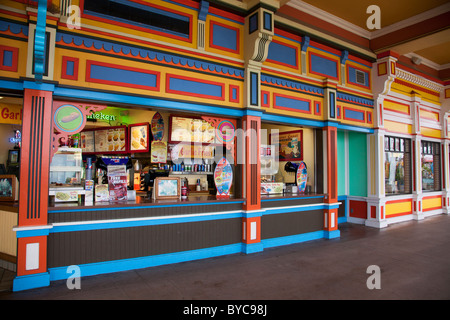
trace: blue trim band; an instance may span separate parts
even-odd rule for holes
[[[46,91],[53,91],[55,90],[55,86],[54,84],[44,83],[39,83],[27,81],[24,81],[23,84],[23,89],[30,89]]]
[[[358,132],[363,133],[372,134],[374,133],[374,129],[370,128],[353,126],[351,125],[338,124],[337,128],[341,130],[344,130]]]
[[[0,80],[0,88],[6,89],[17,90],[22,90],[24,89],[24,85],[23,82],[16,81]]]
[[[339,238],[340,236],[340,230],[334,230],[332,231],[324,231],[324,238],[328,239]]]
[[[338,217],[338,224],[344,223],[347,222],[348,218],[347,220],[347,217]]]
[[[258,252],[262,252],[264,249],[264,247],[262,243],[260,241],[259,243],[255,243],[247,244],[243,243],[242,246],[242,252],[246,254],[249,254]]]
[[[221,246],[173,253],[150,256],[128,259],[119,260],[79,265],[81,277],[102,274],[139,269],[188,261],[208,258],[225,255],[238,253],[242,252],[242,244],[239,243]],[[55,268],[49,268],[50,278],[51,281],[67,279],[71,274],[67,273],[67,267],[59,267]]]
[[[261,240],[262,243],[265,249],[266,248],[275,247],[280,246],[303,242],[307,241],[320,239],[325,237],[325,232],[324,230],[320,230],[318,231],[295,235],[267,239]]]
[[[48,286],[50,285],[50,275],[47,271],[46,273],[42,273],[24,276],[17,276],[13,281],[13,290],[14,292],[37,288]]]
[[[16,237],[19,238],[33,237],[40,236],[48,236],[51,228],[46,228],[44,229],[25,230],[16,231]]]
[[[242,218],[242,212],[239,211],[235,213],[211,215],[197,216],[186,215],[182,217],[164,218],[158,217],[154,219],[109,222],[105,222],[70,225],[54,225],[50,232],[53,233],[80,231],[94,230],[123,228],[141,226],[146,226],[181,223],[195,222],[217,220],[225,219]]]
[[[261,210],[245,212],[242,213],[242,217],[245,218],[250,218],[261,217],[264,213],[264,209]]]
[[[320,128],[324,127],[324,122],[316,120],[303,119],[299,118],[294,118],[287,116],[272,114],[267,114],[267,113],[262,115],[261,120],[266,121],[271,121],[283,123],[288,123],[292,125],[299,125],[311,127],[320,127]]]

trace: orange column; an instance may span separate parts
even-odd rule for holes
[[[244,206],[244,210],[256,210],[260,209],[260,158],[259,154],[260,148],[260,135],[261,121],[260,117],[250,116],[244,116],[243,120],[244,140],[245,138],[244,149],[244,158],[245,162],[244,169],[244,179],[243,183],[244,187],[244,195],[246,199]]]
[[[48,231],[47,220],[50,155],[52,119],[52,92],[30,89],[24,89],[24,96],[22,135],[22,141],[20,167],[19,214],[18,225],[15,229],[18,239],[17,266],[17,276],[14,281],[13,290],[17,291],[49,284],[49,276],[47,272],[47,239]]]
[[[246,245],[244,251],[247,253],[262,251],[261,239],[260,235],[261,231],[261,217],[260,210],[261,206],[260,185],[260,140],[261,118],[256,116],[243,116],[243,135],[244,141],[243,146],[239,146],[243,155],[242,159],[244,160],[243,187],[245,201],[243,207],[245,213],[242,221],[243,225],[243,233],[242,242]]]
[[[324,202],[329,206],[324,211],[324,229],[328,234],[328,238],[336,237],[339,236],[338,225],[338,211],[337,198],[338,194],[337,171],[337,128],[329,126],[323,129],[325,137],[326,149],[326,154],[324,158],[324,163],[326,166],[326,190],[326,196]]]

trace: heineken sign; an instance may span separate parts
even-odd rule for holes
[[[86,118],[88,119],[92,119],[108,121],[114,121],[116,120],[116,116],[112,115],[105,114],[101,112],[97,112],[87,116]]]

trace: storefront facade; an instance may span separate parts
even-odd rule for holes
[[[397,64],[398,56],[392,52],[376,54],[367,48],[318,34],[286,21],[277,1],[262,1],[252,8],[237,0],[229,8],[205,1],[156,1],[103,7],[103,2],[73,1],[36,1],[29,5],[8,0],[0,19],[0,35],[8,45],[2,46],[3,64],[0,70],[2,92],[22,99],[22,131],[18,201],[2,208],[18,215],[14,230],[17,243],[8,252],[16,251],[17,276],[13,285],[16,291],[45,286],[70,276],[69,266],[79,266],[82,277],[229,254],[261,252],[266,248],[316,239],[339,237],[339,222],[352,222],[381,228],[393,222],[448,212],[449,199],[447,114],[443,111],[444,85],[407,72]],[[192,194],[187,198],[159,199],[137,189],[133,200],[105,201],[87,201],[87,188],[85,184],[79,201],[58,203],[52,193],[55,182],[52,172],[68,165],[51,166],[56,154],[78,134],[84,162],[91,155],[95,161],[102,155],[127,156],[139,172],[136,160],[151,163],[172,178],[185,177]],[[231,185],[223,195],[208,165],[218,166],[223,154],[232,171]],[[113,129],[123,130],[124,137],[112,138],[101,146],[97,137],[91,150],[85,145],[86,136]],[[133,148],[132,127],[147,127],[143,149]],[[149,139],[151,123],[157,113],[165,124],[160,139]],[[161,161],[149,161],[154,154],[150,145],[154,140],[163,143],[165,152]],[[195,138],[196,124],[212,130],[213,142]],[[174,132],[189,120],[193,128],[187,141]],[[301,192],[296,169],[302,162],[308,167]],[[214,184],[214,193],[201,193],[203,184]],[[135,12],[136,22],[123,17],[125,9]],[[152,23],[142,24],[140,14],[152,15]],[[182,152],[189,152],[190,161],[175,161]],[[432,172],[422,177],[422,167],[416,164],[425,163]],[[399,156],[402,160],[402,174],[396,174]],[[74,5],[74,15],[64,12],[68,5]],[[73,113],[79,122],[67,127]],[[209,156],[208,147],[213,147],[218,157]],[[285,191],[271,192],[278,185]],[[80,25],[74,18],[80,13]],[[70,182],[80,182],[76,176]]]

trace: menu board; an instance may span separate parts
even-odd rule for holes
[[[101,130],[94,130],[95,148],[95,152],[126,152],[126,126],[123,127],[109,128]]]
[[[112,127],[97,129],[82,131],[80,134],[81,142],[80,146],[83,153],[127,153],[127,126],[121,126],[119,127]]]
[[[159,141],[152,141],[151,144],[151,163],[166,163],[167,161],[167,142]]]
[[[148,142],[149,140],[149,124],[147,123],[143,123],[139,124],[129,125],[130,135],[130,152],[147,152],[149,148]]]
[[[170,140],[174,142],[187,142],[210,143],[215,143],[215,128],[208,122],[204,120],[200,119],[186,118],[173,116],[171,119],[171,135]]]

